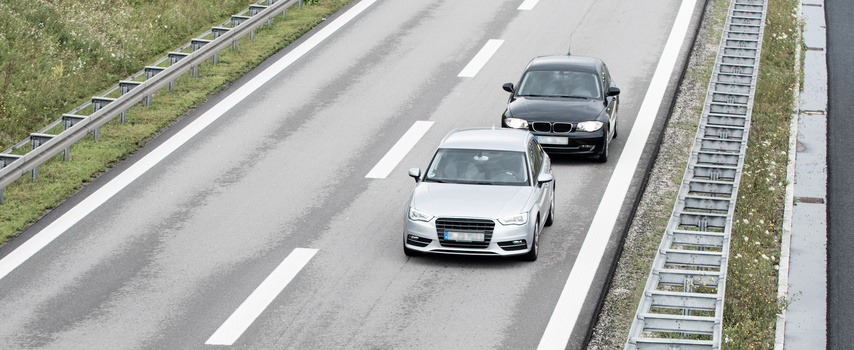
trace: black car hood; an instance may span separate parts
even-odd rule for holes
[[[508,104],[508,111],[510,116],[531,121],[576,122],[594,120],[598,120],[605,108],[603,101],[598,99],[556,98],[531,98],[519,97]]]

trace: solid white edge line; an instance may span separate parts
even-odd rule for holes
[[[9,254],[0,261],[0,281],[6,276],[80,220],[89,214],[125,187],[162,160],[245,98],[345,25],[377,0],[362,0],[345,13],[290,52],[224,99],[139,161],[127,169],[97,191],[82,201]]]
[[[539,1],[540,0],[526,0],[516,9],[519,10],[532,10],[536,5]]]
[[[204,344],[209,345],[232,345],[283,290],[290,282],[304,267],[316,253],[318,249],[296,248],[292,252],[250,295],[213,334]]]
[[[504,40],[496,39],[490,39],[458,75],[458,77],[474,77],[486,63],[495,53],[502,44],[503,44]]]
[[[660,60],[656,69],[632,130],[607,187],[563,290],[537,349],[565,349],[572,333],[612,233],[621,208],[658,112],[689,26],[696,0],[683,0]]]
[[[410,128],[374,167],[369,172],[365,177],[370,178],[382,179],[386,178],[399,163],[426,133],[435,122],[429,121],[416,121]]]

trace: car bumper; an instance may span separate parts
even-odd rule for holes
[[[429,222],[415,221],[405,218],[403,239],[406,248],[424,253],[467,255],[513,256],[528,253],[532,241],[535,223],[530,220],[524,225],[502,225],[496,221],[489,242],[482,247],[461,247],[454,241],[442,241],[436,228],[436,217]]]
[[[550,154],[563,154],[586,155],[597,155],[601,153],[606,139],[604,129],[594,132],[577,132],[560,134],[558,133],[532,133],[539,139],[542,137],[558,137],[567,139],[567,144],[553,144],[540,142],[543,149]]]

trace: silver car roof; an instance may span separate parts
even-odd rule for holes
[[[528,139],[532,137],[529,131],[525,130],[505,128],[473,128],[469,129],[458,129],[454,130],[447,135],[440,144],[439,148],[500,150],[525,152],[527,149]]]

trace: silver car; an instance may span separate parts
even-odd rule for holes
[[[529,130],[482,128],[454,130],[443,139],[424,175],[419,168],[410,169],[409,175],[415,179],[416,185],[405,209],[403,239],[404,253],[409,256],[428,253],[471,255],[520,256],[523,260],[535,261],[538,255],[539,235],[544,226],[550,226],[554,219],[554,194],[555,182],[549,157]]]

